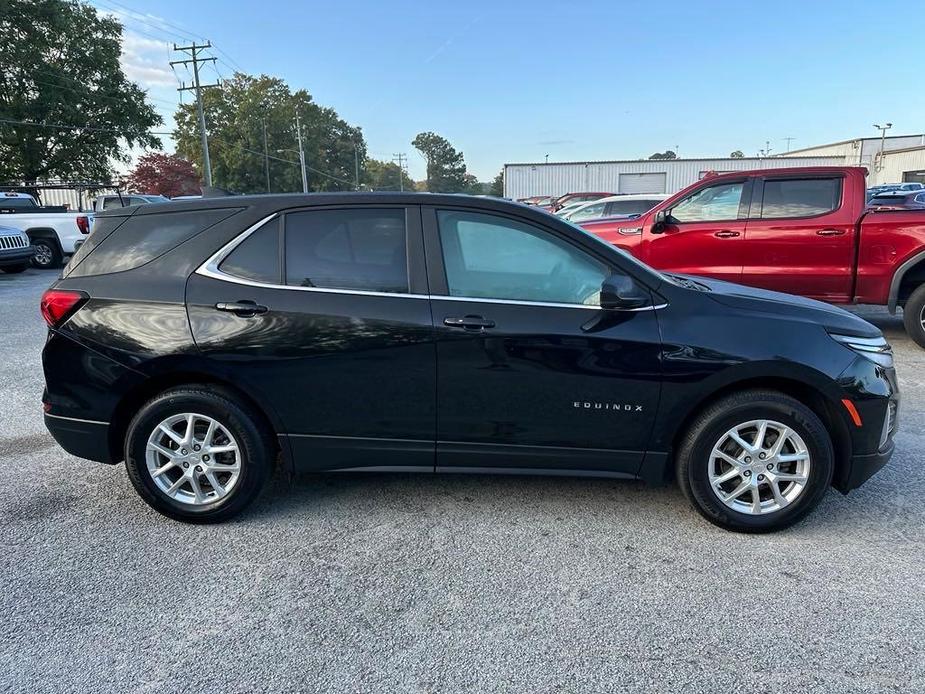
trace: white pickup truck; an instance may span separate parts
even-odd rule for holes
[[[26,193],[2,192],[0,196],[0,225],[16,228],[27,234],[36,252],[31,262],[38,268],[55,268],[60,266],[66,258],[73,254],[90,232],[93,219],[92,213],[67,211],[64,207],[41,207],[32,196]]]

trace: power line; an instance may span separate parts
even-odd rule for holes
[[[84,130],[98,132],[106,132],[119,134],[123,136],[137,137],[140,135],[153,135],[172,136],[173,132],[160,132],[156,131],[136,132],[91,126],[85,126],[51,123],[40,123],[4,118],[0,118],[0,123],[31,126],[35,127],[66,130]]]

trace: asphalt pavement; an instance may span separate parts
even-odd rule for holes
[[[847,497],[831,489],[816,512],[786,532],[760,536],[731,534],[704,522],[673,487],[655,488],[624,481],[557,478],[372,474],[276,478],[249,512],[222,526],[189,526],[161,517],[137,498],[123,469],[75,459],[59,449],[42,425],[40,352],[46,330],[38,312],[39,297],[55,273],[33,270],[0,277],[0,690],[15,692],[203,692],[288,691],[371,692],[925,692],[925,352],[905,337],[900,319],[878,308],[858,310],[885,331],[896,351],[903,398],[896,454],[888,467]]]

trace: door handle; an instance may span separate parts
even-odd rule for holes
[[[244,300],[236,302],[220,302],[215,305],[215,308],[220,311],[229,312],[242,317],[250,317],[259,314],[263,314],[268,312],[268,307],[261,305],[249,300]]]
[[[714,236],[718,238],[732,238],[740,236],[740,232],[736,231],[728,230],[722,230],[714,233]]]
[[[445,326],[470,330],[482,330],[495,327],[495,321],[481,317],[482,316],[468,315],[463,317],[446,317],[443,322]]]
[[[823,229],[817,231],[816,234],[820,236],[839,236],[843,235],[847,232],[842,229]]]

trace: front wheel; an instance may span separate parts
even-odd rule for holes
[[[834,463],[831,439],[821,420],[807,407],[795,399],[775,391],[751,390],[729,395],[712,404],[692,423],[679,448],[677,462],[677,478],[682,490],[698,511],[711,522],[723,528],[743,532],[768,532],[785,528],[808,514],[820,501],[831,483]]]
[[[190,386],[168,390],[145,404],[129,425],[126,441],[125,459],[130,481],[144,501],[164,515],[187,522],[219,522],[238,514],[257,497],[271,470],[275,452],[272,434],[258,413],[229,393],[206,386]]]
[[[925,283],[913,291],[903,308],[903,319],[906,330],[910,337],[920,346],[925,348]]]

